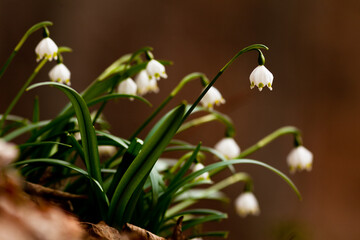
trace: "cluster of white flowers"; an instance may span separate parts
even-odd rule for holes
[[[148,62],[146,69],[142,70],[138,74],[135,78],[135,82],[130,78],[126,79],[120,83],[118,89],[118,93],[124,94],[137,95],[135,94],[143,95],[150,92],[155,92],[156,94],[159,90],[157,82],[161,78],[168,78],[165,71],[165,67],[161,63],[153,59]]]
[[[12,143],[9,143],[5,141],[2,139],[0,139],[0,168],[1,168],[9,164],[15,160],[18,156],[19,155],[19,151],[16,145]]]
[[[58,58],[58,47],[54,41],[50,38],[48,37],[44,37],[38,44],[35,49],[35,52],[37,56],[37,61],[41,61],[44,57],[50,61],[53,59],[57,60]],[[62,62],[58,62],[56,66],[55,66],[50,70],[49,75],[50,80],[68,85],[70,85],[70,78],[71,74],[69,70]]]
[[[302,146],[297,146],[296,148],[292,149],[288,156],[287,157],[287,163],[290,169],[291,174],[292,173],[296,172],[296,170],[300,170],[300,171],[305,169],[309,171],[312,169],[313,155],[309,150]]]

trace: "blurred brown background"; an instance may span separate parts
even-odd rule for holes
[[[254,43],[263,43],[271,48],[265,54],[268,68],[275,76],[272,93],[267,88],[260,93],[255,89],[250,92],[248,76],[257,63],[257,54],[249,53],[239,58],[215,85],[222,93],[228,103],[216,109],[233,117],[237,131],[236,139],[243,150],[267,134],[284,125],[294,125],[302,130],[305,146],[313,152],[315,157],[312,172],[297,173],[291,177],[303,194],[303,201],[299,202],[288,186],[277,176],[263,168],[251,166],[237,166],[237,170],[249,172],[255,180],[255,192],[259,200],[262,212],[259,217],[239,218],[234,212],[233,203],[216,207],[229,213],[229,220],[207,226],[208,229],[217,230],[227,229],[231,231],[229,239],[360,239],[359,218],[360,177],[359,173],[360,99],[359,59],[360,25],[360,1],[356,0],[287,0],[242,1],[236,0],[219,1],[211,0],[177,1],[129,1],[42,0],[34,1],[0,0],[0,64],[4,63],[11,51],[22,35],[30,26],[40,21],[49,20],[55,23],[50,29],[51,35],[58,45],[65,45],[74,49],[73,53],[64,55],[65,63],[72,72],[72,86],[80,92],[107,66],[119,56],[145,46],[153,46],[155,58],[173,60],[175,65],[167,68],[168,79],[160,81],[160,94],[147,96],[156,106],[184,75],[196,71],[204,72],[211,78],[241,48]],[[4,76],[0,90],[0,112],[4,112],[6,107],[36,65],[34,50],[42,35],[39,31],[30,38]],[[105,112],[108,119],[113,124],[112,132],[126,138],[152,110],[139,103],[120,100],[111,103]],[[40,96],[42,120],[52,117],[66,104],[66,97],[54,89],[42,88],[26,94],[12,113],[30,117],[34,93]],[[287,173],[286,156],[292,147],[292,137],[283,137],[250,157],[270,164]],[[223,127],[213,123],[193,130],[181,137],[195,144],[201,139],[206,146],[213,146],[223,135]],[[192,103],[201,89],[200,83],[192,83],[182,91],[182,96],[172,101],[172,107],[184,98]],[[239,194],[242,188],[241,184],[225,191],[233,199]],[[47,73],[54,63],[49,63],[35,81],[48,80]]]

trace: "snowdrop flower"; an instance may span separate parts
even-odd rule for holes
[[[98,147],[99,155],[102,156],[113,156],[117,151],[116,147],[115,147],[111,145],[99,145]]]
[[[225,99],[223,98],[221,94],[215,87],[211,87],[208,91],[204,96],[201,101],[202,106],[211,109],[212,109],[214,104],[217,105],[223,104],[225,103]]]
[[[208,172],[206,172],[204,173],[199,176],[195,178],[195,182],[196,181],[206,180],[211,181],[210,177]],[[193,168],[193,172],[199,171],[200,170],[204,168],[204,165],[200,163],[196,163],[198,164],[195,164]]]
[[[118,87],[118,93],[123,94],[136,95],[137,90],[137,86],[135,82],[130,78],[127,78],[120,83]],[[130,100],[133,100],[133,98],[130,98]]]
[[[309,171],[311,170],[312,166],[313,159],[313,155],[309,150],[302,146],[299,146],[295,148],[291,150],[291,151],[287,157],[287,163],[290,168],[290,172],[293,173],[297,170],[301,170],[300,171],[305,169]]]
[[[249,214],[255,215],[259,215],[260,211],[259,207],[258,202],[253,193],[251,192],[245,192],[241,194],[240,195],[235,201],[235,205],[236,211],[241,217],[245,217]]]
[[[167,75],[165,71],[165,67],[159,62],[153,59],[149,61],[147,65],[146,70],[150,79],[154,78],[153,77],[157,80],[160,80],[160,77],[167,79]]]
[[[251,89],[255,87],[256,86],[258,87],[259,91],[262,91],[263,87],[267,86],[270,90],[272,90],[273,74],[263,65],[259,65],[254,69],[250,75],[250,83],[251,83],[250,87]]]
[[[0,139],[0,168],[1,168],[9,164],[15,160],[18,157],[19,151],[15,144],[6,142],[2,139]]]
[[[137,87],[137,91],[139,95],[143,95],[149,92],[153,92],[157,93],[159,90],[156,79],[153,78],[151,79],[150,80],[146,70],[142,70],[136,77],[135,80]]]
[[[44,38],[38,43],[38,44],[35,49],[35,52],[37,56],[37,61],[39,61],[44,58],[46,58],[50,61],[54,58],[56,61],[57,57],[58,48],[57,46],[53,40],[48,37]]]
[[[50,70],[49,74],[49,78],[53,81],[65,84],[71,86],[70,79],[71,74],[69,70],[63,63],[59,63]]]
[[[225,138],[224,138],[217,143],[214,147],[216,150],[223,154],[226,158],[231,159],[238,157],[240,153],[240,148],[233,138],[229,137]]]

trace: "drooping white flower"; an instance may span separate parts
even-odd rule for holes
[[[206,172],[204,173],[199,176],[195,178],[195,182],[196,181],[206,180],[211,181],[210,177],[208,172]],[[193,168],[193,172],[194,172],[198,171],[204,168],[206,166],[202,165],[204,164],[199,163],[195,164]]]
[[[233,138],[229,137],[228,137],[220,140],[214,147],[216,150],[223,154],[226,158],[231,159],[238,157],[240,153],[240,148]]]
[[[6,142],[2,139],[0,139],[0,168],[1,168],[9,164],[15,160],[18,157],[19,151],[15,144]]]
[[[35,52],[37,56],[37,59],[35,60],[39,61],[44,58],[46,58],[50,61],[53,59],[57,60],[57,56],[58,48],[54,41],[48,37],[44,38],[43,38],[38,44],[35,49]]]
[[[259,91],[262,91],[263,87],[267,86],[270,90],[272,90],[273,74],[263,65],[259,65],[254,69],[250,75],[250,87],[251,89],[255,87],[256,86],[258,87]]]
[[[287,157],[287,163],[290,169],[291,174],[292,173],[296,172],[296,170],[300,170],[300,171],[305,169],[309,171],[312,169],[313,155],[309,150],[302,146],[299,146],[291,150]]]
[[[258,215],[260,214],[260,210],[258,202],[256,198],[252,192],[245,192],[241,194],[240,195],[235,201],[235,207],[237,214],[241,216],[241,217],[245,217],[249,214],[254,215]]]
[[[69,70],[63,63],[59,63],[50,70],[49,74],[49,78],[53,81],[65,84],[70,86],[71,85],[70,80],[71,74]]]
[[[135,82],[130,78],[127,78],[120,83],[118,87],[118,93],[123,94],[136,95],[137,90],[137,86]],[[130,100],[133,100],[133,98],[130,98]]]
[[[117,151],[116,147],[111,145],[99,145],[98,147],[99,155],[101,156],[105,156],[109,157],[114,155]]]
[[[137,91],[139,95],[143,95],[149,92],[153,92],[157,93],[159,90],[158,85],[157,87],[157,82],[155,78],[150,79],[146,70],[143,70],[139,72],[140,73],[136,76],[135,80],[137,87]]]
[[[215,87],[211,87],[201,100],[201,103],[203,106],[204,107],[211,109],[213,108],[213,105],[218,105],[223,104],[225,103],[225,99],[223,98],[221,94]]]
[[[149,61],[147,65],[146,70],[150,79],[155,78],[156,80],[160,80],[161,77],[166,79],[167,78],[167,74],[166,74],[164,65],[163,65],[159,62],[156,60],[153,59]]]

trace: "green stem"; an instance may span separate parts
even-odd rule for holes
[[[7,116],[12,110],[20,98],[32,81],[36,76],[41,69],[45,64],[47,61],[47,59],[43,59],[38,65],[25,83],[8,107],[2,117],[0,123],[0,136],[2,136],[2,134],[3,126],[6,120]]]
[[[226,64],[217,74],[213,79],[206,87],[200,95],[193,104],[188,110],[185,114],[182,121],[183,123],[186,119],[192,112],[199,103],[204,96],[208,91],[214,84],[216,81],[231,64],[242,54],[252,50],[256,50],[262,48],[268,50],[268,47],[264,46],[266,45],[258,44],[253,44],[255,45],[251,45],[241,50],[228,62]]]
[[[136,137],[137,137],[140,132],[150,123],[165,106],[169,103],[172,98],[176,96],[179,91],[189,82],[195,79],[199,78],[203,81],[206,81],[206,76],[202,73],[192,73],[183,78],[180,82],[160,105],[155,110],[131,136],[129,139],[130,141]]]
[[[5,72],[8,66],[12,61],[15,56],[18,52],[29,36],[34,32],[44,27],[53,25],[53,23],[48,21],[43,21],[45,22],[41,22],[34,25],[30,28],[27,31],[23,36],[12,52],[7,60],[3,66],[0,70],[0,79]]]
[[[252,146],[241,152],[241,154],[236,158],[243,158],[249,155],[263,147],[270,143],[279,137],[288,134],[293,134],[294,136],[295,146],[302,145],[302,143],[300,131],[296,128],[291,126],[287,126],[279,129],[268,135],[262,139]]]

